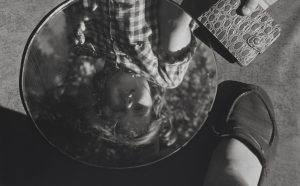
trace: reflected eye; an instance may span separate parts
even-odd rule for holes
[[[135,104],[133,108],[133,111],[137,114],[141,116],[142,116],[146,115],[149,111],[149,108],[143,105],[139,104]]]
[[[141,104],[137,104],[133,107],[134,111],[139,111],[143,110],[144,106],[141,105]]]

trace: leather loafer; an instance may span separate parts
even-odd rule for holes
[[[215,103],[215,107],[214,112],[220,114],[215,116],[216,118],[212,127],[215,133],[222,137],[228,137],[237,139],[244,143],[259,159],[263,167],[263,171],[260,180],[260,185],[266,173],[266,168],[270,162],[275,156],[278,138],[278,133],[275,118],[274,110],[270,99],[266,92],[260,87],[233,81],[227,81],[220,84],[218,92],[220,94],[226,94],[218,97]]]

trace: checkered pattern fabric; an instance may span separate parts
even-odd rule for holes
[[[158,11],[158,0],[94,0],[95,5],[89,16],[89,20],[85,22],[86,30],[84,31],[85,41],[91,43],[99,55],[105,58],[106,62],[110,63],[114,63],[116,67],[129,69],[129,70],[142,75],[162,87],[167,88],[175,88],[180,84],[187,69],[191,58],[196,47],[196,42],[194,36],[189,46],[171,56],[166,54],[159,46]]]

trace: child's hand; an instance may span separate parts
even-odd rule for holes
[[[75,13],[80,14],[76,17],[78,17],[77,23],[75,23],[76,27],[74,28],[75,30],[74,43],[77,45],[81,45],[85,44],[86,39],[85,36],[86,27],[85,22],[90,20],[89,13],[94,12],[98,7],[98,6],[95,0],[82,0],[82,5],[80,9]]]
[[[247,0],[245,4],[244,6],[243,4],[242,11],[243,15],[249,15],[255,10],[258,5],[260,0]]]

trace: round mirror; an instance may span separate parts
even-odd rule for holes
[[[79,1],[75,0],[65,2],[48,14],[34,31],[27,44],[22,62],[21,85],[21,93],[24,105],[26,110],[41,133],[50,143],[66,155],[83,163],[99,167],[120,168],[143,166],[165,158],[183,147],[201,128],[206,119],[213,103],[216,90],[216,67],[212,50],[196,38],[192,33],[197,26],[192,19],[177,6],[167,1],[144,0],[138,1],[112,1],[85,0]]]

